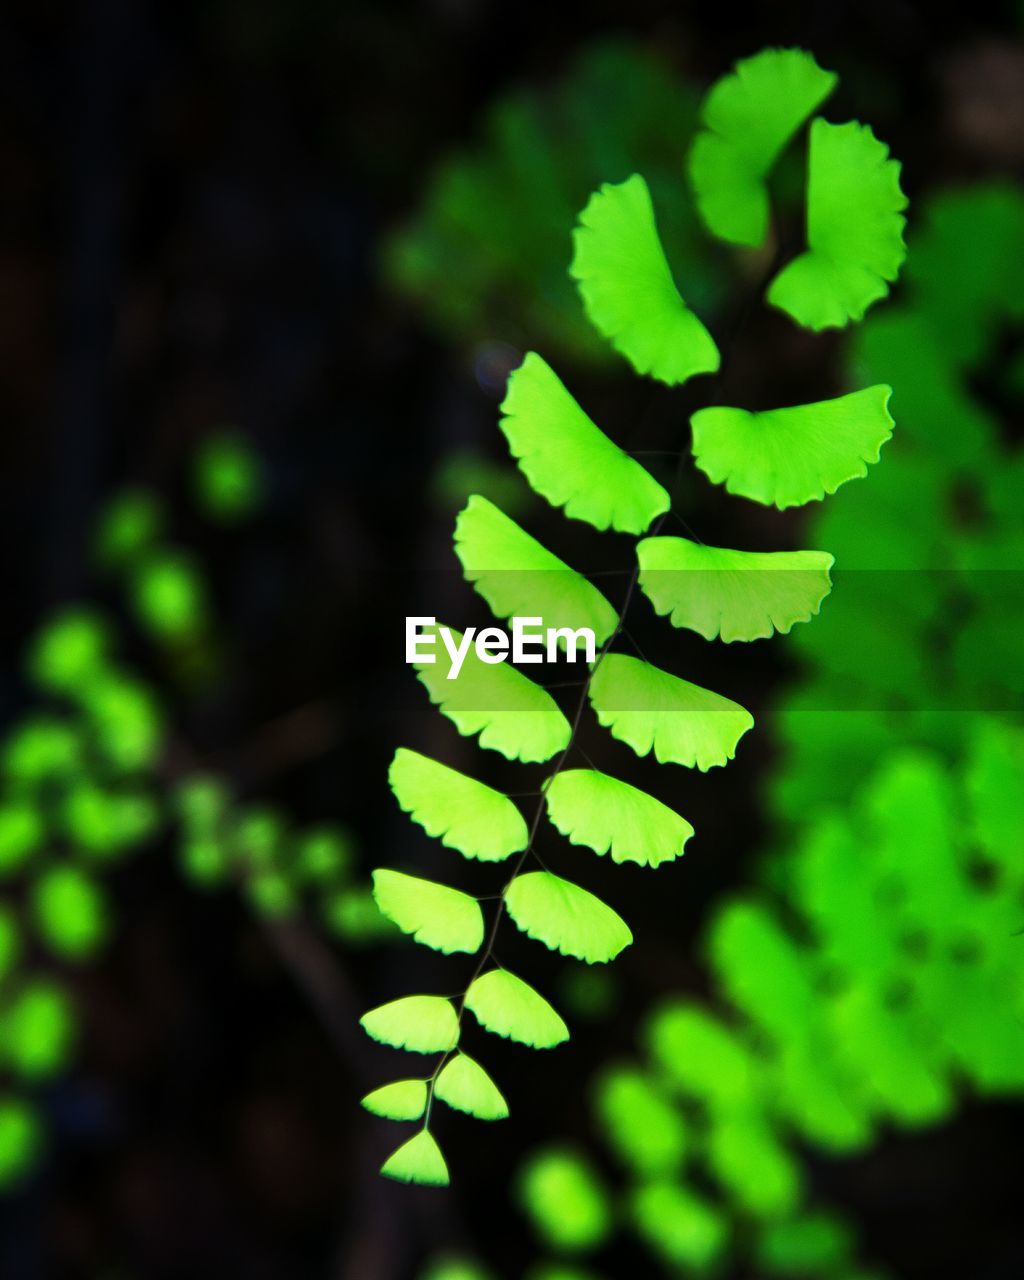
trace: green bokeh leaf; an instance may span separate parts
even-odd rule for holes
[[[671,505],[668,493],[641,465],[610,440],[583,411],[548,364],[536,352],[528,352],[521,366],[510,375],[500,423],[511,451],[532,488],[556,507],[564,507],[567,517],[583,520],[602,530],[641,534]]]
[[[892,435],[893,421],[887,407],[892,388],[880,384],[823,402],[754,413],[721,405],[698,410],[691,418],[695,464],[715,483],[724,483],[729,493],[783,509],[826,497],[847,481],[867,475],[867,466],[878,461],[882,444]]]
[[[80,960],[92,955],[105,940],[108,930],[106,901],[100,888],[85,872],[74,866],[58,865],[49,869],[40,876],[33,887],[33,908],[40,936],[53,952],[70,959]]]
[[[564,1252],[585,1251],[599,1246],[611,1230],[611,1216],[607,1194],[589,1163],[571,1151],[560,1148],[548,1148],[533,1154],[520,1173],[519,1197],[539,1234],[552,1246]]]
[[[483,1120],[497,1120],[507,1118],[509,1113],[506,1101],[486,1071],[473,1059],[461,1052],[449,1060],[438,1075],[435,1085],[435,1095],[451,1107]]]
[[[620,184],[604,183],[583,209],[573,235],[574,251],[570,272],[577,281],[588,317],[599,331],[630,361],[636,371],[671,385],[681,384],[697,374],[717,372],[720,362],[719,351],[704,325],[685,303],[676,286],[659,237],[647,182],[637,173]]]
[[[0,1187],[9,1187],[32,1166],[42,1143],[41,1125],[35,1106],[19,1097],[0,1097]]]
[[[0,1053],[15,1073],[30,1081],[41,1080],[53,1075],[64,1065],[71,1047],[74,1026],[72,1004],[65,992],[51,982],[37,979],[24,986],[11,1001],[2,1016],[3,1041]]]
[[[592,628],[597,644],[603,644],[613,632],[617,621],[617,612],[594,585],[546,549],[485,498],[474,494],[456,520],[455,551],[469,580],[498,618],[541,617],[545,627]]]
[[[684,1124],[680,1112],[661,1088],[648,1074],[634,1067],[618,1067],[607,1070],[598,1080],[595,1092],[596,1111],[607,1139],[619,1157],[635,1175],[645,1178],[674,1174],[682,1164],[686,1148]]]
[[[709,641],[719,636],[725,642],[754,640],[788,632],[796,624],[814,617],[831,588],[830,570],[834,557],[821,551],[749,552],[707,546],[679,537],[654,537],[641,540],[636,547],[640,566],[639,585],[659,615],[668,615],[673,626],[694,630]]]
[[[505,902],[509,916],[528,936],[563,954],[591,963],[611,961],[632,941],[632,933],[620,916],[597,897],[578,886],[547,871],[536,871],[517,876],[506,891]]]
[[[712,1265],[725,1248],[728,1238],[728,1228],[722,1213],[685,1187],[667,1180],[655,1180],[638,1186],[632,1194],[630,1210],[637,1232],[674,1267],[685,1269],[686,1273],[702,1272]]]
[[[459,1026],[454,1007],[447,998],[428,995],[416,995],[398,999],[372,1009],[360,1018],[360,1024],[371,1038],[394,1047],[422,1053],[445,1052],[455,1047],[459,1037]]]
[[[896,280],[906,254],[903,237],[905,198],[899,186],[900,166],[868,127],[853,121],[838,126],[817,118],[811,126],[807,190],[807,251],[785,266],[768,287],[767,300],[807,328],[819,330],[861,320],[869,307],[888,293],[889,285]]]
[[[535,1048],[551,1048],[569,1039],[568,1029],[556,1010],[530,986],[514,975],[502,969],[493,969],[475,980],[468,989],[465,1005],[486,1029],[505,1038],[511,1039]]]
[[[484,933],[483,915],[476,899],[458,890],[430,881],[389,869],[377,869],[372,873],[374,897],[382,913],[404,932],[413,935],[415,941],[448,954],[455,952],[475,953],[482,944]]]
[[[601,725],[643,757],[653,749],[658,763],[670,762],[704,771],[733,759],[739,739],[754,725],[753,716],[736,703],[626,654],[607,653],[593,673],[587,694]]]
[[[389,783],[401,807],[432,836],[468,857],[488,861],[499,861],[527,847],[528,833],[524,819],[512,801],[497,791],[449,767],[409,749],[398,748],[389,771]]]
[[[804,122],[830,94],[838,77],[821,69],[810,54],[799,49],[769,49],[737,62],[732,72],[714,83],[701,106],[702,130],[695,138],[689,159],[689,171],[701,215],[711,231],[725,241],[753,247],[763,244],[769,225],[769,200],[764,180],[785,146]]]
[[[654,867],[681,855],[694,829],[685,819],[650,795],[628,784],[596,770],[578,769],[564,771],[552,778],[545,794],[548,816],[557,829],[574,844],[583,844],[599,854],[609,853],[616,863],[631,862]]]

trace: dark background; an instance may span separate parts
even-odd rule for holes
[[[514,84],[556,77],[582,43],[620,31],[651,42],[701,85],[766,44],[801,44],[842,75],[847,114],[865,114],[901,160],[910,197],[946,180],[1021,170],[1024,111],[1019,6],[882,3],[737,5],[655,3],[525,6],[464,0],[401,4],[242,0],[153,4],[98,0],[80,7],[14,0],[0,23],[0,512],[5,560],[3,719],[14,722],[29,698],[17,672],[25,641],[56,604],[101,596],[86,550],[104,499],[125,482],[143,482],[176,499],[196,440],[225,422],[244,432],[265,462],[270,485],[264,511],[240,534],[196,526],[182,502],[179,529],[207,564],[227,658],[218,684],[198,697],[168,689],[175,738],[250,795],[275,800],[301,821],[344,820],[355,832],[366,864],[438,858],[393,806],[384,779],[396,743],[473,757],[426,703],[400,656],[404,615],[474,609],[448,557],[449,520],[428,497],[429,472],[454,445],[473,444],[499,458],[494,395],[477,385],[470,353],[443,345],[410,306],[381,287],[375,261],[380,237],[413,212],[432,168],[450,147],[472,140],[483,107]],[[638,1016],[663,991],[705,988],[692,943],[715,895],[744,881],[762,836],[756,790],[772,760],[767,728],[731,768],[687,781],[682,806],[701,834],[686,868],[618,877],[615,893],[644,941],[624,956],[611,1010],[554,1059],[491,1045],[489,1061],[513,1094],[514,1122],[489,1128],[452,1116],[443,1137],[456,1178],[450,1194],[402,1189],[372,1175],[393,1135],[357,1110],[358,1094],[385,1077],[394,1060],[352,1031],[361,1010],[451,971],[404,948],[349,953],[313,938],[290,966],[238,897],[197,898],[182,881],[166,849],[156,848],[114,878],[121,927],[104,960],[75,977],[86,1030],[75,1070],[45,1100],[55,1139],[41,1173],[0,1208],[0,1274],[19,1278],[406,1277],[437,1246],[473,1248],[502,1275],[518,1276],[535,1251],[506,1191],[522,1154],[547,1135],[587,1138],[586,1080],[595,1064],[629,1048]],[[1018,1109],[968,1105],[952,1125],[816,1171],[817,1189],[861,1223],[867,1252],[908,1278],[1024,1276],[1016,1186],[1024,1129]],[[698,676],[761,713],[785,670],[777,653],[722,659],[693,647]],[[640,407],[654,435],[679,419],[679,405],[626,383],[616,394]],[[770,322],[750,336],[749,377],[770,377],[779,342]],[[646,1264],[626,1242],[602,1259],[610,1276],[641,1275]],[[530,973],[554,987],[559,967],[530,952]],[[724,533],[722,507],[701,511],[705,539]],[[799,525],[776,518],[774,540],[796,539]],[[811,349],[792,352],[797,377],[810,368]],[[812,357],[826,394],[832,363]]]

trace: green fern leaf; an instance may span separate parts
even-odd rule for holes
[[[484,784],[421,754],[405,748],[398,748],[389,771],[389,783],[401,807],[433,837],[439,837],[444,845],[457,850],[467,857],[487,861],[500,861],[526,848],[528,838],[526,823],[516,806],[505,796]]]
[[[436,663],[413,663],[434,704],[453,722],[460,733],[466,736],[478,734],[480,746],[498,751],[508,759],[529,763],[547,760],[566,747],[570,737],[569,723],[549,693],[507,662],[495,664],[481,661],[472,645],[467,649],[457,679],[448,680],[448,673],[452,664],[450,655],[442,643],[435,648]],[[462,645],[462,633],[449,627],[455,645]]]
[[[535,1048],[551,1048],[569,1039],[568,1028],[556,1010],[539,994],[519,978],[503,969],[494,969],[480,976],[469,986],[464,1005],[471,1010],[484,1028],[505,1038],[511,1039]]]
[[[402,931],[413,935],[415,941],[445,953],[478,951],[483,941],[484,923],[479,903],[471,896],[447,886],[389,869],[377,869],[372,873],[374,898],[383,915],[394,922]]]
[[[583,411],[548,364],[537,353],[528,352],[521,366],[510,375],[500,423],[512,453],[533,489],[556,507],[564,507],[567,517],[583,520],[602,530],[641,534],[671,505],[668,493],[641,465],[610,440]]]
[[[729,493],[783,509],[823,498],[850,480],[867,475],[867,466],[878,461],[882,445],[891,437],[894,423],[887,407],[891,394],[890,386],[877,385],[827,401],[754,413],[731,407],[708,407],[692,415],[693,453],[697,466],[716,484],[724,483]]]
[[[498,618],[541,616],[546,627],[592,628],[597,644],[605,643],[617,624],[617,614],[605,597],[585,578],[561,561],[487,500],[474,494],[456,520],[455,551],[469,580]]]
[[[753,716],[738,704],[628,655],[608,653],[597,667],[589,684],[588,697],[601,725],[643,757],[653,749],[658,763],[671,762],[705,771],[733,759],[739,739],[754,725]]]
[[[405,1079],[388,1084],[376,1089],[361,1100],[361,1105],[374,1115],[397,1121],[413,1121],[418,1119],[424,1114],[427,1098],[427,1083],[421,1079]]]
[[[654,867],[681,855],[694,829],[685,819],[653,797],[631,785],[596,770],[578,769],[561,772],[552,778],[545,794],[548,816],[556,828],[574,844],[582,844],[602,855],[609,852],[616,863],[628,861]]]
[[[459,1023],[453,1006],[447,998],[428,995],[416,995],[398,999],[372,1009],[360,1018],[360,1024],[371,1038],[394,1047],[422,1053],[446,1052],[454,1048],[459,1039]]]
[[[509,916],[528,936],[563,954],[591,963],[611,961],[632,941],[632,933],[620,916],[597,897],[578,886],[547,871],[537,871],[518,876],[507,889],[505,900]]]
[[[473,1059],[461,1052],[448,1061],[437,1077],[434,1091],[436,1096],[453,1108],[484,1120],[497,1120],[507,1118],[509,1113],[506,1101],[485,1070]]]
[[[448,1186],[450,1181],[448,1169],[442,1153],[436,1141],[427,1129],[423,1129],[400,1147],[385,1161],[380,1171],[383,1175],[401,1182],[433,1186]]]
[[[806,621],[816,614],[831,589],[830,571],[834,557],[820,551],[750,552],[711,547],[678,537],[654,537],[641,540],[636,547],[640,566],[639,585],[659,615],[669,615],[673,626],[694,630],[709,641],[720,635],[723,642],[749,641],[770,636],[775,631],[786,634],[796,623]]]
[[[696,136],[689,158],[689,171],[701,215],[712,233],[725,241],[753,247],[763,244],[768,230],[769,202],[765,179],[785,146],[804,122],[832,92],[838,77],[820,68],[810,54],[800,49],[768,49],[736,63],[733,72],[716,82],[703,101],[701,116],[704,130]]]
[[[697,374],[717,372],[720,362],[719,351],[705,326],[686,305],[677,289],[658,234],[650,193],[644,177],[635,174],[620,184],[604,183],[585,206],[574,234],[574,255],[570,270],[579,287],[587,315],[598,330],[630,361],[636,371],[671,385],[680,384]]]
[[[811,126],[807,190],[807,251],[785,266],[768,287],[767,300],[813,331],[861,320],[869,307],[888,293],[889,284],[895,281],[906,254],[903,237],[905,198],[899,185],[900,165],[868,127],[853,121],[838,126],[817,118]]]

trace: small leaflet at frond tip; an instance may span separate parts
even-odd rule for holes
[[[512,921],[530,937],[563,954],[590,963],[603,963],[613,960],[633,939],[631,931],[619,915],[600,899],[582,888],[547,871],[538,871],[519,875],[507,889],[506,908]]]
[[[421,1079],[408,1079],[393,1082],[375,1089],[361,1100],[361,1105],[368,1111],[380,1117],[397,1121],[413,1121],[418,1119],[424,1114],[427,1098],[427,1083]]]
[[[608,653],[591,677],[587,695],[601,725],[643,757],[653,750],[658,763],[673,763],[706,771],[734,759],[739,739],[754,725],[753,716],[739,704],[626,654]]]
[[[821,551],[749,552],[707,546],[679,537],[654,537],[641,540],[636,546],[640,565],[639,586],[659,615],[669,616],[673,626],[693,630],[708,640],[750,641],[788,632],[796,624],[814,617],[831,588],[832,555]]]
[[[535,1048],[552,1048],[569,1039],[568,1027],[548,1001],[519,978],[503,969],[492,969],[473,981],[466,995],[465,1007],[471,1010],[484,1028],[504,1038],[511,1039]]]
[[[723,406],[705,408],[692,415],[692,450],[697,467],[715,484],[724,484],[729,493],[783,509],[825,498],[848,481],[866,476],[868,466],[878,462],[882,445],[891,437],[894,423],[888,408],[892,388],[880,384],[822,402],[758,412]]]
[[[483,914],[476,899],[458,890],[424,879],[386,868],[379,868],[372,873],[373,895],[382,914],[421,944],[448,954],[455,952],[476,953],[483,942],[484,932]]]
[[[491,1121],[507,1118],[509,1113],[507,1102],[486,1071],[473,1059],[461,1053],[448,1061],[439,1074],[435,1086],[435,1095],[451,1107],[480,1119]]]
[[[699,210],[711,233],[726,241],[750,247],[760,246],[767,236],[769,208],[765,179],[783,149],[803,123],[831,93],[837,81],[835,74],[821,69],[811,54],[801,49],[768,49],[736,63],[732,71],[712,85],[700,109],[703,127],[694,140],[688,166]]]
[[[499,423],[512,452],[532,488],[555,506],[564,508],[566,516],[586,521],[599,530],[643,534],[657,517],[669,509],[669,494],[642,466],[608,438],[584,412],[549,365],[537,353],[528,352],[521,366],[511,373]]]
[[[589,320],[637,370],[669,385],[679,385],[696,375],[718,371],[720,354],[708,330],[685,303],[675,283],[658,234],[650,192],[642,175],[635,174],[620,184],[605,183],[591,197],[573,234],[574,256],[569,271],[577,282]]]
[[[526,823],[518,809],[508,797],[484,784],[415,751],[399,747],[389,769],[389,783],[401,807],[433,837],[467,857],[487,861],[500,861],[525,848],[528,838]]]
[[[431,1186],[447,1186],[450,1182],[449,1172],[442,1153],[436,1141],[427,1129],[423,1129],[396,1150],[383,1164],[380,1171],[382,1175],[400,1182]]]
[[[555,827],[574,844],[587,846],[600,855],[609,853],[615,863],[629,862],[655,867],[680,856],[694,831],[689,822],[654,797],[629,784],[593,769],[563,770],[552,777],[545,793],[548,816]]]
[[[900,187],[900,166],[868,127],[857,122],[835,125],[818,118],[811,127],[807,185],[807,251],[785,265],[768,287],[767,300],[801,325],[816,331],[861,320],[870,306],[888,294],[890,284],[896,280],[907,252],[903,237],[907,201]]]

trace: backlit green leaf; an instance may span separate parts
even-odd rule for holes
[[[769,201],[764,180],[784,147],[803,123],[830,94],[838,77],[820,68],[810,54],[800,49],[769,49],[737,62],[732,72],[715,83],[702,103],[701,118],[705,129],[696,136],[689,158],[689,170],[701,214],[712,233],[725,240],[752,247],[762,245],[768,230]]]
[[[488,663],[478,658],[474,644],[467,649],[457,678],[447,678],[453,664],[448,651],[438,636],[435,646],[436,663],[417,662],[413,664],[432,701],[456,726],[463,735],[479,734],[480,746],[501,752],[508,759],[526,763],[547,760],[567,745],[570,737],[570,724],[550,694],[508,662]],[[453,628],[449,628],[455,646],[462,645],[463,635]]]
[[[788,632],[796,623],[806,621],[816,614],[831,589],[830,571],[834,557],[820,551],[748,552],[707,546],[679,537],[654,537],[641,540],[636,547],[640,566],[639,585],[659,615],[669,615],[672,625],[693,630],[710,640],[720,636],[723,641],[748,641]]]
[[[428,1130],[424,1129],[397,1149],[380,1168],[383,1175],[401,1182],[435,1186],[448,1186],[450,1179],[447,1166],[440,1148]]]
[[[526,823],[516,806],[505,796],[482,783],[412,750],[398,748],[389,771],[389,783],[401,807],[433,837],[439,837],[445,846],[456,849],[468,857],[488,861],[499,861],[525,848],[528,840]]]
[[[536,1048],[551,1048],[569,1039],[568,1029],[556,1010],[539,994],[519,978],[503,969],[493,969],[475,980],[467,992],[465,1006],[473,1012],[482,1026],[496,1034]]]
[[[905,221],[902,212],[907,203],[899,184],[900,166],[868,127],[852,121],[838,126],[817,118],[811,125],[807,188],[807,228],[808,250],[785,266],[768,287],[767,300],[787,313],[800,324],[814,330],[845,326],[850,320],[859,321],[873,303],[886,296],[890,284],[896,280],[906,252],[902,234]]]
[[[574,255],[570,271],[578,284],[588,317],[599,331],[630,361],[636,371],[671,385],[683,383],[697,374],[717,372],[720,361],[718,349],[703,323],[687,307],[676,286],[658,234],[650,193],[645,178],[635,173],[621,184],[604,183],[582,211],[574,236]]]
[[[616,445],[590,420],[547,363],[535,352],[528,352],[521,366],[511,374],[502,408],[501,426],[511,450],[532,487],[555,506],[564,507],[567,516],[589,522],[598,529],[641,534],[670,507],[669,495],[638,462]]]
[[[526,934],[562,954],[592,963],[610,961],[632,942],[632,933],[621,917],[597,897],[578,886],[547,871],[536,871],[517,876],[507,890],[505,900],[509,916]]]
[[[439,1073],[435,1085],[435,1095],[450,1106],[482,1120],[496,1120],[506,1118],[509,1113],[506,1101],[485,1070],[473,1059],[461,1053],[448,1061]]]
[[[475,953],[483,942],[484,924],[481,909],[476,899],[458,890],[430,881],[389,869],[377,869],[372,873],[374,897],[382,913],[406,933],[412,934],[415,941],[448,954],[455,952]]]
[[[594,585],[547,550],[496,507],[479,495],[473,495],[456,520],[455,551],[469,580],[498,618],[541,617],[545,627],[564,628],[590,627],[599,646],[612,634],[618,618],[614,609]]]
[[[628,655],[608,653],[594,671],[588,690],[589,699],[601,725],[609,729],[614,738],[627,743],[638,755],[646,755],[653,749],[658,763],[671,762],[705,771],[733,759],[738,741],[754,723],[752,715],[736,703]]]
[[[616,864],[628,861],[654,867],[680,856],[694,829],[685,819],[649,794],[594,769],[564,770],[552,778],[545,794],[548,816],[557,829],[574,844],[582,844],[601,854],[609,853]]]
[[[455,1010],[448,998],[428,995],[416,995],[398,999],[372,1009],[360,1019],[360,1024],[371,1038],[395,1047],[423,1053],[445,1052],[455,1047],[459,1037],[459,1026]]]
[[[867,475],[867,465],[878,461],[882,444],[892,435],[893,420],[887,409],[892,388],[880,384],[823,402],[754,413],[721,405],[698,410],[691,418],[695,464],[715,483],[724,483],[729,493],[783,509],[823,498],[850,480]]]
[[[390,1083],[374,1090],[361,1100],[361,1105],[371,1113],[381,1117],[398,1121],[414,1121],[422,1116],[426,1106],[427,1094],[427,1085],[423,1079],[407,1079]]]

